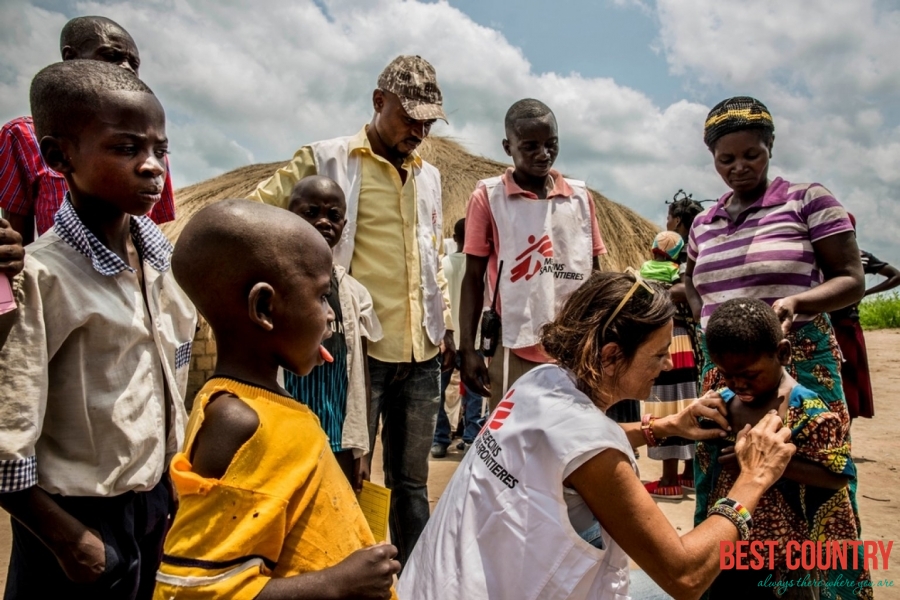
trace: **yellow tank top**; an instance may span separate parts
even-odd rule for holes
[[[198,394],[188,425],[184,450],[173,458],[170,471],[180,504],[165,543],[163,560],[158,575],[154,598],[255,598],[270,578],[290,576],[332,567],[356,550],[375,543],[351,487],[339,467],[316,417],[308,408],[290,398],[229,379],[219,378],[208,381]],[[211,398],[224,391],[238,397],[257,413],[260,425],[252,437],[238,450],[222,479],[206,479],[194,473],[190,462],[192,446],[203,421],[205,409]]]

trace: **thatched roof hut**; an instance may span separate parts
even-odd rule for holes
[[[433,137],[427,139],[420,148],[423,158],[437,167],[441,173],[445,235],[450,238],[455,221],[465,216],[466,205],[477,181],[503,173],[508,165],[470,154],[459,144],[447,138]],[[591,190],[595,203],[600,229],[609,253],[601,259],[601,266],[606,270],[621,270],[628,266],[638,267],[648,256],[648,248],[658,230],[656,226],[629,209],[610,200],[596,190]],[[162,228],[174,242],[189,219],[205,206],[220,199],[245,197],[254,190],[259,183],[269,177],[284,163],[277,162],[245,166],[211,179],[178,190],[176,195],[178,220]]]

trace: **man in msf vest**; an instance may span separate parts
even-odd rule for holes
[[[286,208],[293,184],[311,174],[326,175],[338,183],[347,198],[346,225],[333,257],[369,290],[385,337],[368,345],[368,366],[372,389],[369,419],[370,442],[374,444],[379,417],[383,425],[385,483],[392,491],[390,524],[392,542],[399,548],[398,560],[404,564],[429,517],[427,488],[428,460],[440,399],[439,372],[453,368],[455,352],[447,287],[441,264],[443,235],[440,176],[436,168],[423,160],[416,151],[437,118],[446,120],[434,68],[419,56],[398,56],[382,71],[372,97],[374,116],[356,135],[315,142],[298,150],[291,162],[259,185],[249,198]]]
[[[544,103],[533,99],[522,99],[511,106],[506,115],[503,148],[515,163],[503,175],[478,182],[468,205],[464,251],[467,259],[461,294],[460,321],[461,378],[466,387],[478,395],[489,396],[492,411],[515,381],[534,367],[551,361],[540,348],[540,327],[552,320],[569,295],[587,280],[592,270],[599,268],[598,255],[606,252],[598,227],[593,200],[583,181],[568,180],[552,167],[559,152],[559,137],[555,115]],[[476,329],[484,304],[485,274],[489,284],[489,300],[497,296],[496,309],[501,315],[501,333],[488,368],[475,349]],[[499,262],[504,264],[498,278]]]

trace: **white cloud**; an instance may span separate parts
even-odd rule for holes
[[[590,78],[571,73],[534,73],[526,57],[496,30],[479,25],[449,4],[394,0],[321,0],[327,14],[311,0],[274,0],[258,6],[202,0],[147,0],[127,3],[77,2],[54,11],[45,0],[41,8],[18,1],[0,7],[0,119],[27,113],[27,84],[37,68],[58,59],[57,38],[67,14],[104,14],[122,23],[135,37],[143,55],[141,73],[167,109],[176,185],[183,185],[249,162],[286,159],[304,142],[354,132],[371,117],[371,90],[382,67],[398,53],[420,53],[436,66],[451,124],[435,126],[434,133],[453,136],[475,152],[502,159],[503,117],[510,103],[528,95],[546,101],[557,113],[563,139],[559,168],[661,223],[665,200],[682,187],[703,198],[724,192],[701,140],[706,105],[728,95],[747,92],[764,100],[774,112],[778,134],[773,172],[798,180],[820,180],[860,216],[862,239],[869,245],[887,249],[885,258],[900,262],[900,214],[893,199],[900,171],[900,109],[894,100],[900,91],[900,64],[892,60],[900,34],[900,12],[882,7],[873,0],[845,3],[816,0],[798,5],[768,0],[748,4],[707,0],[613,0],[643,18],[651,11],[661,30],[656,46],[684,83],[685,99],[660,107],[645,93],[604,78]]]
[[[747,3],[706,0],[657,0],[661,42],[672,71],[705,86],[725,91],[723,96],[746,93],[762,99],[772,111],[776,122],[776,143],[772,171],[794,181],[816,180],[828,186],[858,218],[861,244],[884,253],[895,264],[900,258],[900,205],[897,201],[900,167],[900,63],[896,59],[900,37],[900,9],[870,0],[849,3],[818,0],[796,3],[769,0]]]

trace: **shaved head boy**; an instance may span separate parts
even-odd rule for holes
[[[225,200],[203,210],[186,225],[173,255],[173,269],[176,279],[217,334],[218,367],[216,373],[237,369],[236,376],[279,392],[274,383],[278,365],[302,373],[309,372],[319,359],[318,345],[324,337],[331,315],[321,297],[327,294],[332,261],[330,250],[320,234],[301,219],[280,209],[237,200]],[[271,357],[257,351],[260,345],[271,349]],[[281,332],[287,328],[300,337],[287,337]],[[248,369],[254,372],[248,380]]]
[[[314,414],[280,387],[276,378],[279,366],[302,375],[331,358],[321,345],[335,317],[326,299],[331,289],[332,254],[322,235],[301,218],[285,210],[244,200],[223,200],[200,211],[184,228],[173,255],[172,268],[178,282],[213,328],[218,354],[214,375],[198,393],[187,430],[184,450],[174,457],[170,471],[181,504],[165,543],[163,562],[158,575],[155,598],[253,597],[261,600],[285,598],[391,598],[393,576],[400,568],[393,545],[376,545],[347,479],[342,473]]]

